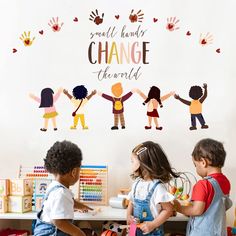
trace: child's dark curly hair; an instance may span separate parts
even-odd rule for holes
[[[77,99],[83,99],[87,97],[88,92],[87,88],[83,85],[78,85],[80,86],[76,86],[73,90],[73,96]]]
[[[190,88],[189,95],[192,99],[196,100],[202,97],[203,93],[202,88],[199,86],[193,86]]]
[[[63,175],[68,173],[74,169],[74,168],[82,166],[81,165],[82,157],[82,153],[81,151],[77,145],[69,141],[65,141],[67,140],[61,142],[57,141],[48,151],[45,159],[44,160],[46,170],[50,173]]]

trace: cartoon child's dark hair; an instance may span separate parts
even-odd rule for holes
[[[42,107],[52,107],[53,105],[53,97],[54,91],[50,88],[44,88],[41,92],[41,102],[39,107],[41,108]]]
[[[76,86],[73,90],[73,96],[77,99],[83,99],[87,97],[88,92],[87,88],[83,85],[78,85],[80,86]]]
[[[153,85],[150,89],[150,91],[149,91],[147,99],[143,102],[143,105],[147,104],[151,99],[156,99],[160,105],[160,107],[163,107],[160,97],[160,89],[158,87],[154,86]]]
[[[132,153],[137,156],[138,159],[140,163],[140,165],[139,169],[134,172],[131,176],[134,178],[140,177],[143,178],[147,176],[152,179],[159,179],[165,183],[169,182],[173,177],[175,178],[180,176],[172,169],[167,157],[160,145],[151,141],[146,141],[133,149]]]
[[[74,169],[74,168],[79,167],[81,166],[82,158],[82,153],[78,146],[75,144],[66,140],[61,142],[57,141],[48,151],[45,159],[44,160],[46,170],[50,173],[63,175],[68,173]]]
[[[203,139],[198,142],[194,148],[193,153],[192,151],[192,156],[195,161],[199,161],[202,159],[200,158],[206,159],[209,161],[209,165],[214,167],[218,167],[220,168],[224,166],[225,159],[226,157],[226,153],[223,146],[223,143],[220,142],[209,138],[205,139]]]
[[[189,95],[192,99],[196,100],[202,97],[203,93],[202,88],[199,86],[192,86],[189,91]]]

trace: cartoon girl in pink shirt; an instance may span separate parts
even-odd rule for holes
[[[54,95],[53,96],[54,92],[51,88],[44,88],[41,92],[41,98],[38,97],[32,94],[29,94],[30,98],[31,98],[40,104],[39,106],[40,108],[44,108],[44,116],[43,114],[44,122],[44,127],[39,130],[43,131],[47,131],[49,119],[53,120],[52,121],[53,127],[55,132],[57,130],[56,121],[56,117],[58,114],[54,105],[63,90],[63,88],[60,88],[56,94]]]

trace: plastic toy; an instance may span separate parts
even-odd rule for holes
[[[117,236],[117,233],[113,231],[109,230],[106,230],[102,232],[101,235],[102,236]]]

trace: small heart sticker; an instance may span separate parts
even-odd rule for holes
[[[41,31],[40,29],[39,34],[43,35],[44,31],[42,29]]]
[[[13,48],[13,53],[16,53],[17,51],[17,49]]]
[[[189,36],[191,35],[191,32],[189,31],[187,31],[186,35]]]
[[[73,20],[74,22],[78,22],[78,18],[76,16]]]
[[[159,20],[157,18],[153,18],[153,22],[155,23]]]
[[[119,15],[115,15],[115,17],[118,21],[119,18]]]
[[[219,47],[217,50],[216,48],[216,52],[219,53],[221,52]]]

